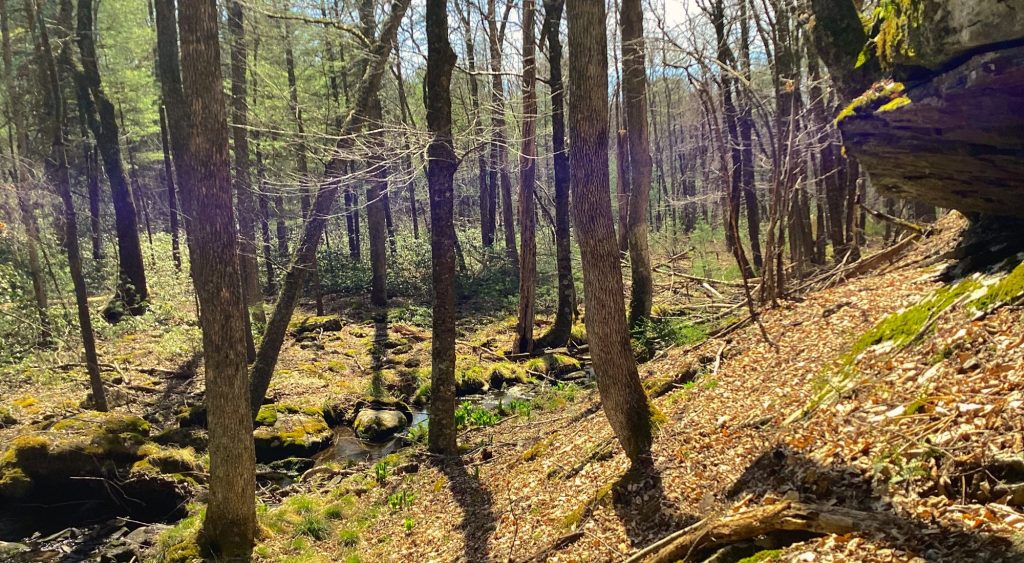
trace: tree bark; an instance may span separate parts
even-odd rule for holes
[[[240,290],[240,273],[230,171],[227,115],[222,83],[217,8],[215,0],[181,0],[180,23],[183,90],[192,124],[187,153],[193,180],[182,193],[192,211],[188,215],[192,275],[201,309],[200,322],[203,334],[210,459],[209,497],[200,540],[212,555],[223,560],[247,560],[251,553],[256,529],[255,512],[255,452],[252,437],[253,425],[246,408],[248,404],[245,339],[245,302]]]
[[[523,92],[522,109],[522,138],[520,162],[520,177],[519,206],[521,246],[519,269],[519,296],[517,334],[514,348],[519,354],[532,352],[534,344],[533,330],[534,326],[537,266],[535,189],[536,185],[536,123],[538,107],[536,89],[535,24],[535,0],[523,0],[522,7]]]
[[[176,271],[180,271],[182,263],[179,236],[179,222],[177,196],[174,177],[174,172],[170,153],[169,136],[166,117],[166,109],[162,104],[159,111],[161,138],[165,184],[167,192],[167,200],[169,220],[169,225],[172,247],[172,258]]]
[[[284,278],[274,311],[267,324],[250,379],[251,415],[254,419],[258,412],[269,385],[300,290],[303,286],[307,274],[316,259],[316,251],[327,221],[337,199],[344,162],[340,157],[336,156],[326,164],[324,178],[317,192],[308,217],[293,261]],[[408,7],[410,0],[396,0],[392,6],[392,12],[381,28],[380,36],[371,49],[370,63],[364,74],[355,97],[353,107],[343,123],[336,146],[336,154],[341,154],[353,144],[352,136],[364,126],[371,96],[378,90],[400,21]]]
[[[233,184],[237,205],[239,240],[239,266],[243,298],[247,313],[251,318],[261,323],[265,322],[262,297],[259,286],[255,225],[257,216],[256,202],[252,189],[248,131],[247,52],[243,4],[238,0],[229,0],[227,7],[227,23],[230,39],[231,105],[231,127],[234,155]]]
[[[753,123],[751,94],[748,87],[739,90],[739,107],[737,121],[740,145],[740,171],[741,187],[747,214],[747,230],[751,248],[751,257],[755,271],[763,269],[763,259],[760,238],[760,212],[755,183],[755,175],[753,153]],[[751,65],[748,0],[740,0],[740,19],[741,31],[740,54],[741,71],[745,81],[749,84],[752,80]]]
[[[518,269],[519,259],[516,245],[512,198],[512,188],[508,165],[508,159],[506,146],[507,138],[505,115],[505,95],[502,74],[502,55],[501,51],[504,41],[505,27],[508,21],[508,14],[513,2],[508,2],[505,14],[499,23],[494,0],[488,0],[487,20],[489,32],[490,62],[492,77],[492,127],[494,131],[492,146],[493,165],[497,170],[500,186],[501,210],[507,261]]]
[[[44,20],[37,13],[34,4],[29,4],[32,13],[26,14],[30,21],[38,17],[40,49],[43,57],[43,68],[39,69],[40,81],[47,84],[47,89],[53,101],[51,129],[50,133],[52,141],[51,150],[47,163],[48,175],[56,187],[64,208],[64,230],[65,244],[75,296],[80,329],[93,398],[93,404],[98,411],[105,412],[108,407],[100,372],[88,301],[88,295],[82,267],[81,253],[78,238],[77,219],[73,202],[64,135],[65,119],[63,99],[57,69]],[[70,17],[69,1],[60,6],[66,17]]]
[[[568,44],[572,59],[569,68],[569,113],[570,163],[574,212],[583,264],[586,325],[604,411],[620,443],[631,460],[635,462],[648,455],[652,439],[650,406],[639,379],[629,338],[609,190],[608,159],[608,75],[605,7],[603,3],[586,0],[567,0]]]
[[[370,179],[366,184],[367,218],[371,272],[371,303],[376,306],[385,306],[387,302],[387,241],[388,233],[385,196],[388,189],[388,170],[384,150],[385,140],[380,126],[383,116],[379,93],[375,93],[371,96],[366,118],[371,125],[371,152],[369,156],[367,173]],[[375,34],[374,0],[363,0],[360,4],[360,17],[363,36],[367,40],[373,42]],[[361,65],[364,70],[368,65],[368,60]]]
[[[622,0],[620,16],[624,106],[629,151],[630,195],[629,202],[628,231],[631,274],[632,279],[629,318],[630,325],[635,328],[650,318],[652,306],[653,282],[648,241],[648,212],[652,172],[652,162],[647,117],[648,113],[646,67],[646,54],[643,33],[643,11],[640,0]]]
[[[427,446],[431,452],[444,455],[453,455],[457,453],[454,413],[455,409],[455,297],[453,280],[455,276],[454,175],[457,165],[452,135],[451,92],[451,76],[457,59],[448,39],[447,0],[426,0],[426,27],[428,47],[427,66],[424,82],[424,99],[427,116],[427,126],[431,136],[428,152],[427,172],[430,197],[433,298],[431,397],[429,409],[431,424]]]
[[[558,280],[558,300],[555,320],[549,332],[537,342],[540,347],[561,347],[568,341],[576,311],[576,292],[573,278],[570,233],[570,174],[568,154],[565,147],[564,89],[562,77],[562,48],[560,36],[560,24],[565,0],[545,0],[545,23],[543,27],[547,32],[551,98],[552,144],[555,192],[555,239]]]
[[[95,137],[110,184],[114,207],[119,259],[119,280],[115,298],[123,303],[128,313],[135,315],[145,312],[145,302],[148,298],[148,288],[138,229],[137,212],[131,189],[122,160],[119,129],[113,105],[102,88],[94,39],[93,0],[79,0],[76,12],[76,40],[81,56],[81,69],[68,65],[73,70],[77,84],[79,103],[84,107],[90,129]]]

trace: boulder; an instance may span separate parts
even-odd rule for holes
[[[322,415],[303,413],[279,413],[272,426],[260,426],[255,429],[254,434],[257,462],[268,463],[278,460],[294,457],[309,457],[330,445],[333,435]]]
[[[365,408],[359,411],[353,424],[353,428],[359,438],[373,442],[384,442],[409,426],[409,420],[404,413],[397,410],[381,410],[369,408]]]

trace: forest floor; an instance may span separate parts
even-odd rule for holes
[[[949,215],[932,237],[910,244],[906,253],[866,274],[783,302],[760,317],[763,329],[750,323],[725,335],[660,349],[639,368],[658,414],[652,467],[632,470],[601,411],[597,391],[582,381],[539,386],[515,407],[470,422],[459,438],[465,452],[457,461],[433,458],[417,442],[377,461],[332,463],[285,482],[261,481],[260,536],[255,558],[262,561],[622,561],[676,530],[787,502],[811,503],[822,511],[851,509],[886,523],[868,530],[827,534],[771,530],[688,555],[700,561],[726,546],[716,560],[873,561],[1020,561],[1024,554],[1024,308],[1019,307],[1024,267],[950,283],[939,279],[964,221]],[[416,317],[416,308],[396,302],[386,323],[354,299],[328,301],[328,312],[346,311],[342,328],[299,342],[289,339],[271,390],[274,403],[303,407],[350,403],[370,392],[413,397],[429,363],[429,326]],[[124,328],[100,341],[118,411],[142,415],[157,428],[173,426],[182,408],[202,402],[197,328],[173,321],[180,312],[166,310],[167,321],[143,330]],[[30,433],[45,434],[54,421],[81,416],[84,374],[64,353],[24,366],[0,392],[1,444]],[[459,361],[489,366],[511,331],[510,318],[494,318],[461,327]],[[186,545],[198,526],[199,505],[192,505],[189,517],[161,533],[145,557],[157,560],[188,560]],[[678,280],[659,279],[670,287],[658,300],[671,305]]]

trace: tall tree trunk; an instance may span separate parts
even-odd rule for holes
[[[238,0],[229,0],[227,8],[227,23],[230,40],[231,103],[231,127],[234,155],[233,182],[236,199],[239,237],[239,266],[243,299],[248,315],[262,324],[266,322],[259,282],[255,226],[257,218],[256,202],[252,188],[249,152],[248,117],[247,51],[243,4]]]
[[[479,88],[477,76],[474,34],[469,10],[463,10],[457,2],[455,7],[459,12],[462,21],[467,63],[470,98],[473,115],[473,133],[476,138],[482,139],[484,135],[483,126],[483,116],[480,105]],[[491,212],[487,165],[487,158],[485,152],[481,150],[477,152],[478,172],[478,191],[481,228],[481,240],[483,247],[489,249],[493,247],[495,232],[495,224]]]
[[[87,162],[85,168],[87,176],[92,257],[96,261],[104,258],[102,247],[101,200],[101,190],[99,174],[99,162],[98,149],[91,143],[84,143],[83,150]]]
[[[406,190],[408,194],[414,239],[419,240],[419,222],[416,195],[416,186],[409,143],[407,134],[403,134],[403,140],[404,144],[402,160],[404,171],[406,175]],[[412,124],[412,118],[408,106],[401,66],[400,51],[395,52],[395,74],[399,99],[400,112],[403,126],[408,127]],[[493,227],[490,232],[493,244]]]
[[[753,155],[753,123],[751,94],[748,86],[738,89],[739,105],[737,121],[740,145],[740,170],[741,188],[747,213],[747,230],[751,248],[751,257],[755,270],[760,271],[763,267],[763,259],[760,238],[760,212],[755,183],[755,175]],[[752,81],[750,43],[750,35],[748,15],[748,0],[740,0],[740,16],[739,21],[741,28],[740,57],[741,71],[744,79],[748,84]]]
[[[76,12],[76,40],[81,56],[81,70],[69,65],[74,72],[77,84],[79,102],[84,107],[89,126],[96,140],[110,184],[114,207],[119,259],[119,280],[115,298],[122,303],[129,314],[136,315],[145,311],[145,302],[148,298],[148,289],[138,230],[137,213],[131,189],[121,156],[120,133],[114,107],[102,88],[94,39],[93,0],[79,0]],[[110,308],[108,318],[114,320],[120,315]]]
[[[496,12],[495,0],[488,0],[488,10],[487,15],[489,32],[490,62],[492,77],[492,126],[494,133],[492,152],[496,162],[491,163],[497,168],[500,184],[501,210],[507,261],[518,269],[519,260],[515,238],[514,217],[512,203],[512,189],[506,145],[507,137],[505,114],[505,97],[502,73],[502,49],[509,10],[515,2],[508,2],[506,11],[499,24],[498,16]]]
[[[431,398],[429,409],[431,426],[428,438],[430,452],[449,456],[457,453],[454,415],[455,405],[455,298],[453,281],[455,274],[454,188],[453,182],[457,161],[453,145],[450,83],[456,57],[448,39],[447,0],[426,0],[426,29],[428,46],[427,67],[424,82],[424,99],[427,116],[427,126],[431,136],[428,152],[427,172],[430,196],[433,299]]]
[[[255,419],[270,383],[287,329],[307,273],[316,259],[316,251],[328,218],[337,200],[344,161],[336,155],[327,163],[323,180],[312,203],[294,259],[285,276],[273,313],[268,321],[250,378],[251,416]],[[354,134],[362,129],[373,93],[378,91],[400,21],[408,7],[410,0],[397,0],[393,5],[392,12],[382,26],[379,38],[371,47],[370,63],[363,75],[351,110],[338,133],[335,154],[342,154],[352,146]]]
[[[653,285],[648,238],[648,213],[652,172],[652,162],[647,119],[648,114],[647,101],[646,56],[643,32],[643,15],[641,0],[622,0],[620,17],[623,78],[624,109],[629,149],[630,175],[630,192],[628,226],[629,248],[632,281],[629,314],[630,325],[636,327],[649,319],[652,307]]]
[[[379,93],[375,93],[371,96],[366,118],[371,128],[371,153],[368,159],[369,166],[367,172],[370,180],[366,183],[367,221],[371,269],[371,304],[384,307],[387,303],[387,224],[385,195],[388,188],[388,170],[384,150],[385,141],[381,127],[383,115]],[[369,41],[373,42],[375,35],[374,0],[361,0],[359,11],[363,36]],[[368,60],[360,65],[364,70],[368,65]]]
[[[256,530],[255,511],[255,453],[252,439],[253,423],[247,412],[248,399],[245,340],[245,302],[240,290],[240,273],[235,220],[232,204],[227,116],[221,71],[217,8],[215,0],[182,0],[179,18],[182,51],[181,62],[184,92],[191,124],[187,155],[194,181],[182,192],[189,205],[191,271],[201,309],[200,321],[203,334],[210,461],[209,495],[201,537],[208,551],[217,558],[227,560],[247,560],[250,555]]]
[[[65,247],[67,252],[70,272],[75,294],[78,318],[93,399],[93,404],[98,411],[105,412],[108,407],[100,372],[88,301],[88,295],[82,267],[81,253],[78,238],[77,219],[73,202],[64,134],[65,121],[64,104],[56,65],[45,22],[36,9],[35,2],[27,3],[30,8],[27,18],[32,21],[38,17],[40,35],[38,47],[42,54],[43,68],[39,69],[40,81],[47,84],[47,90],[53,102],[51,129],[50,133],[52,141],[51,150],[47,163],[48,175],[56,187],[64,208]],[[64,19],[70,17],[69,1],[61,4],[61,9],[65,14]],[[4,24],[5,38],[7,28]]]
[[[652,440],[651,415],[650,406],[639,379],[630,341],[623,300],[623,290],[610,200],[608,168],[608,73],[605,6],[603,2],[584,0],[567,0],[568,44],[572,58],[569,67],[569,131],[573,205],[583,266],[587,332],[590,341],[602,404],[614,432],[629,458],[635,463],[648,456]]]
[[[576,294],[572,270],[570,231],[570,173],[568,155],[565,147],[564,88],[562,78],[562,47],[560,37],[560,29],[564,0],[545,0],[545,22],[543,29],[547,31],[551,97],[552,144],[555,193],[555,240],[558,281],[558,300],[555,320],[550,330],[537,344],[542,347],[559,347],[568,342],[576,309]]]
[[[534,343],[533,330],[535,310],[537,264],[535,189],[536,185],[536,125],[538,106],[536,89],[535,24],[535,0],[522,0],[523,54],[522,145],[521,143],[519,206],[521,246],[519,269],[519,296],[517,334],[515,348],[518,353],[532,352]]]
[[[300,201],[302,220],[307,221],[310,207],[310,191],[312,186],[308,166],[308,152],[306,144],[303,113],[298,101],[297,82],[292,44],[292,35],[289,22],[286,18],[283,28],[285,45],[285,56],[286,68],[289,91],[289,109],[295,121],[298,139],[295,147],[296,154],[297,172],[299,179]],[[314,259],[309,266],[312,276],[312,281],[317,315],[324,315],[324,310],[319,275],[318,260]]]
[[[177,196],[174,177],[174,173],[170,151],[170,144],[166,116],[166,109],[162,104],[159,111],[162,151],[165,183],[167,192],[167,200],[172,249],[172,258],[176,271],[180,271],[182,263],[179,236],[179,222]]]
[[[28,150],[28,140],[20,94],[15,87],[9,27],[9,17],[5,0],[0,0],[0,32],[2,32],[2,51],[4,80],[8,103],[9,120],[13,122],[16,141],[11,143],[12,161],[12,172],[21,221],[26,233],[26,247],[29,263],[29,272],[33,288],[33,294],[40,325],[38,342],[42,345],[48,345],[52,338],[52,331],[48,308],[48,297],[39,256],[38,244],[39,240],[38,224],[29,197],[27,186],[22,183],[27,179],[22,158],[24,152]],[[77,231],[75,242],[77,246]]]

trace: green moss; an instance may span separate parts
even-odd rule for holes
[[[984,311],[996,305],[1010,302],[1024,295],[1024,262],[1020,262],[1009,274],[1005,276],[993,285],[989,286],[984,295],[971,302],[970,305],[974,310]]]
[[[523,366],[517,363],[506,361],[502,361],[491,365],[488,371],[488,378],[491,388],[497,388],[505,385],[529,383],[531,379]]]
[[[525,369],[529,372],[535,372],[550,376],[564,375],[581,369],[581,365],[578,360],[570,356],[554,353],[531,359],[525,364]]]
[[[905,84],[888,79],[884,79],[874,84],[868,91],[856,98],[841,111],[835,120],[836,125],[850,117],[857,115],[866,115],[878,111],[891,111],[912,102],[905,94]]]
[[[277,410],[274,405],[262,405],[254,422],[259,426],[273,426],[277,421],[278,416],[277,414]]]
[[[475,362],[475,358],[462,356],[463,362],[457,359],[456,380],[456,391],[457,395],[467,395],[480,393],[486,390],[488,386],[489,376],[487,369],[478,363],[468,363]]]
[[[882,113],[886,112],[893,111],[900,108],[910,104],[911,100],[907,96],[902,96],[893,99],[889,102],[885,104],[878,108],[877,113]]]
[[[918,303],[886,318],[856,341],[850,351],[841,361],[845,364],[850,364],[861,353],[870,347],[883,342],[891,342],[898,347],[909,343],[940,313],[945,310],[962,297],[976,290],[980,286],[976,280],[968,279],[953,285],[942,288]]]
[[[609,496],[613,488],[614,483],[608,483],[600,488],[589,498],[582,504],[564,517],[561,524],[563,529],[569,530],[578,527],[582,522],[592,511],[595,506]]]
[[[111,434],[135,434],[141,436],[148,436],[151,428],[149,423],[139,417],[131,415],[123,415],[115,413],[99,413],[91,412],[62,420],[56,423],[50,429],[54,431],[66,431]]]
[[[0,467],[0,498],[10,498],[15,499],[24,497],[32,488],[32,481],[20,468],[11,466]]]
[[[163,448],[150,444],[139,448],[138,453],[145,457],[133,465],[132,470],[134,472],[165,474],[197,474],[202,472],[203,468],[193,448]]]
[[[571,327],[570,338],[572,342],[578,345],[588,344],[588,340],[585,326],[582,322],[577,322]]]
[[[153,550],[154,558],[158,563],[191,563],[203,560],[202,551],[197,541],[203,518],[205,512],[205,508],[192,507],[188,516],[177,523],[159,535]]]
[[[525,462],[533,461],[543,454],[550,446],[553,442],[553,437],[548,437],[538,441],[521,455],[521,459]]]
[[[876,54],[884,66],[892,67],[895,63],[898,56],[913,57],[915,53],[913,42],[914,29],[921,23],[924,4],[921,0],[880,0],[873,13],[872,27],[877,26],[877,35],[873,38]]]
[[[780,549],[776,549],[774,550],[766,550],[760,551],[751,556],[741,559],[736,563],[758,563],[766,561],[780,559],[784,551]]]

